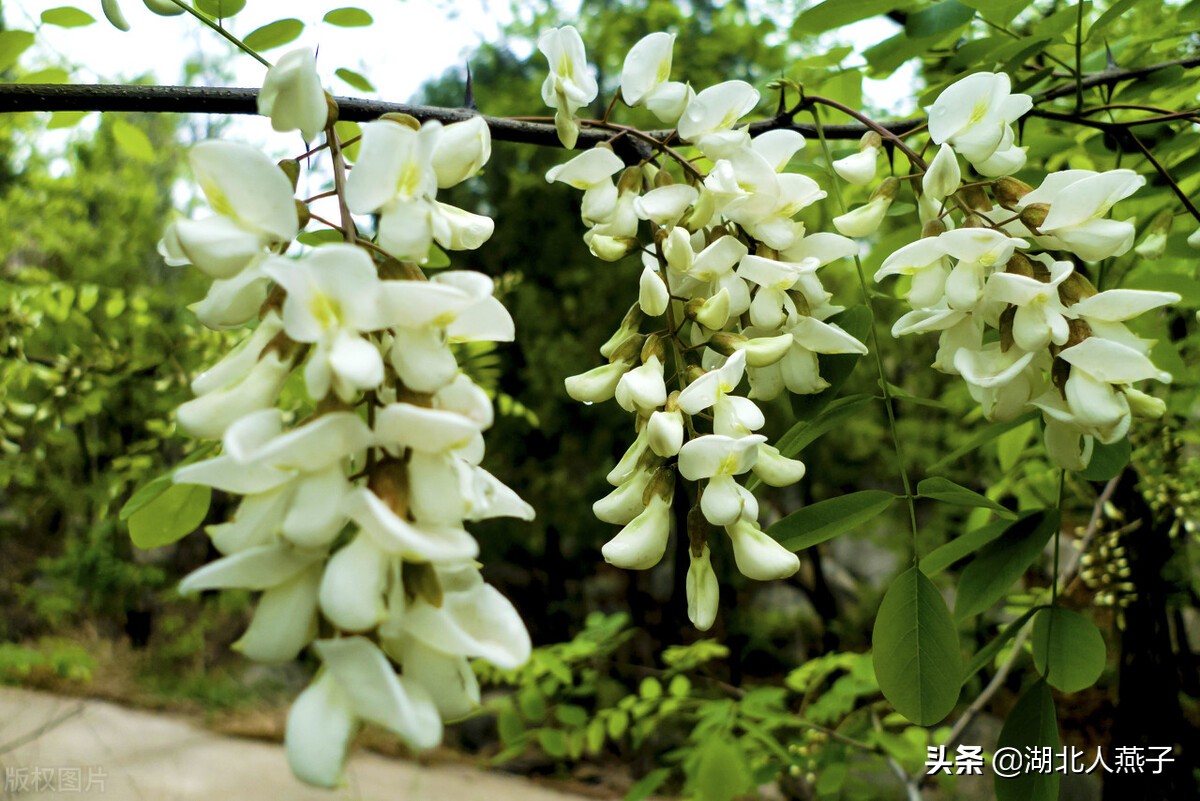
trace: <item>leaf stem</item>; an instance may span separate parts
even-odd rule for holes
[[[269,69],[273,64],[247,45],[240,39],[186,3],[181,0],[170,0],[177,6],[192,16],[227,40],[240,50],[253,58]]]
[[[873,304],[860,257],[855,253],[854,260],[864,301],[872,318],[868,335],[877,370],[900,476],[908,508],[913,545],[913,566],[919,566],[918,529],[915,508],[915,498],[908,474],[905,457],[896,422],[891,391],[880,350]],[[819,109],[815,105],[809,109],[814,121],[823,152],[827,163],[832,163],[831,153],[824,135]],[[845,212],[845,204],[842,196],[838,177],[830,172],[835,198],[841,213]],[[870,127],[871,121],[864,118],[863,122]]]

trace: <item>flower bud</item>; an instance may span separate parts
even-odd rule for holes
[[[681,412],[677,408],[671,409],[671,398],[668,398],[667,411],[656,411],[651,414],[647,427],[647,434],[650,448],[659,456],[666,458],[676,455],[682,446],[684,431],[684,426]],[[678,392],[672,393],[672,398],[677,397]]]
[[[805,475],[805,465],[800,461],[783,456],[777,448],[764,443],[758,446],[758,456],[752,468],[753,472],[766,484],[775,487],[789,486],[800,480]]]
[[[935,218],[925,222],[922,228],[921,238],[930,238],[939,236],[947,230],[945,222],[939,218]]]
[[[863,186],[871,182],[875,177],[879,151],[877,147],[868,147],[855,154],[834,161],[831,165],[834,171],[844,180],[853,185]]]
[[[922,187],[925,195],[940,201],[947,197],[958,189],[961,182],[961,172],[956,155],[949,144],[943,143],[922,178]]]
[[[665,361],[666,355],[666,349],[662,337],[658,334],[651,334],[646,337],[640,352],[640,359],[642,363],[646,363],[652,358],[657,358],[660,362]]]
[[[719,583],[711,566],[710,551],[707,545],[703,545],[697,550],[689,550],[690,562],[685,584],[689,618],[699,631],[707,631],[714,624],[719,602]]]
[[[961,188],[959,193],[968,207],[975,211],[984,212],[988,211],[992,208],[992,204],[983,188],[979,186],[967,186]]]
[[[624,525],[629,523],[643,511],[644,506],[642,502],[643,494],[654,472],[654,468],[641,463],[638,469],[624,482],[606,496],[593,504],[593,513],[601,521],[613,524]],[[642,461],[646,462],[647,458],[643,453]],[[656,462],[659,458],[650,453]]]
[[[476,174],[490,160],[491,150],[490,132],[483,116],[475,116],[466,120],[444,126],[439,133],[433,156],[433,168],[436,174],[439,188],[451,187]]]
[[[670,301],[669,291],[661,275],[648,265],[644,269],[639,282],[639,306],[648,316],[656,317],[665,313]]]
[[[792,334],[783,334],[775,337],[759,337],[748,340],[741,349],[745,351],[747,367],[760,368],[775,364],[784,358],[790,350],[794,342]]]
[[[618,189],[620,194],[630,193],[628,192],[640,193],[642,185],[642,174],[638,167],[628,167],[623,170],[617,183]]]
[[[588,238],[589,249],[594,256],[604,261],[616,262],[641,246],[639,242],[635,237],[617,237],[594,234]]]
[[[1039,227],[1043,224],[1050,210],[1050,205],[1043,203],[1035,203],[1027,206],[1020,211],[1020,221],[1030,229],[1036,232]]]
[[[616,332],[600,347],[599,351],[602,356],[609,358],[616,349],[632,334],[636,333],[644,316],[639,304],[634,304],[626,314]]]
[[[873,233],[880,225],[891,203],[891,199],[885,196],[881,196],[877,198],[873,196],[868,203],[833,219],[833,224],[842,235],[854,237],[866,237]]]
[[[741,334],[730,332],[718,331],[710,335],[707,346],[724,356],[730,356],[748,342],[748,338]]]
[[[716,211],[716,201],[714,195],[701,185],[698,198],[680,220],[679,225],[693,233],[706,227],[711,221]]]
[[[1064,305],[1070,306],[1082,300],[1097,295],[1097,290],[1086,277],[1080,271],[1072,271],[1059,286],[1058,290],[1060,298]]]
[[[651,568],[660,562],[666,550],[670,531],[670,491],[665,496],[656,494],[651,497],[643,510],[620,530],[617,535],[602,547],[602,554],[607,562],[622,569],[643,570]]]
[[[889,203],[897,197],[900,187],[900,183],[897,178],[890,176],[883,180],[877,188],[871,194],[869,200],[886,199]]]
[[[316,61],[314,53],[305,47],[285,54],[268,71],[257,100],[258,113],[270,117],[273,129],[282,132],[300,130],[305,140],[310,141],[327,125],[329,110],[327,98],[316,70]]]
[[[730,293],[727,288],[722,287],[718,293],[704,302],[694,313],[693,319],[710,329],[720,330],[727,324],[730,315],[731,301]]]
[[[603,402],[613,398],[618,384],[625,373],[629,371],[632,365],[632,361],[617,360],[612,363],[594,368],[584,373],[566,378],[564,382],[567,394],[574,400],[585,403]]]
[[[1026,256],[1019,252],[1014,252],[1005,265],[1005,272],[1012,274],[1020,275],[1029,278],[1034,278],[1035,271],[1033,262]]]
[[[1128,388],[1124,391],[1133,415],[1144,418],[1159,419],[1165,414],[1166,406],[1165,401],[1133,388]]]
[[[407,127],[415,131],[419,131],[422,127],[420,122],[414,117],[408,114],[400,112],[388,112],[379,117],[380,120],[384,120]]]
[[[640,360],[640,354],[646,338],[644,334],[634,333],[625,338],[617,348],[613,349],[609,356],[610,362],[623,362],[632,363]]]
[[[1022,198],[1034,189],[1031,186],[1022,181],[1009,176],[1003,176],[993,181],[993,194],[998,205],[1006,209],[1014,210]]]
[[[760,529],[756,522],[742,518],[725,528],[733,545],[736,567],[747,578],[764,581],[786,578],[794,574],[799,568],[799,560],[795,553],[789,551]]]

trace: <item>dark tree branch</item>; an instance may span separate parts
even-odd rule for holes
[[[256,115],[257,89],[160,86],[0,84],[0,112],[59,111],[102,111],[166,113],[190,113]],[[370,121],[388,113],[406,113],[421,121],[436,120],[445,123],[459,122],[477,114],[472,109],[440,107],[338,97],[339,119],[351,121]],[[485,117],[494,140],[560,147],[553,124],[495,117]],[[790,128],[811,136],[816,136],[815,126],[794,122],[785,115],[750,124],[751,134],[779,128]],[[824,125],[826,138],[857,139],[867,130],[864,125],[856,124]],[[586,149],[613,138],[612,131],[587,127],[585,122],[576,147]],[[894,133],[904,133],[924,123],[922,118],[880,123]],[[674,132],[669,130],[645,131],[649,137],[665,142]]]
[[[107,111],[163,113],[256,114],[257,89],[160,86],[0,84],[0,112],[61,111]],[[340,119],[359,122],[373,120],[386,113],[406,113],[421,121],[432,120],[450,123],[464,120],[478,113],[470,108],[448,108],[339,97],[337,101]],[[1053,87],[1035,96],[1036,102],[1051,100],[1098,86],[1111,86],[1126,80],[1135,80],[1172,67],[1192,68],[1200,65],[1200,55],[1183,59],[1126,69],[1109,69],[1083,76],[1081,81]],[[556,147],[560,146],[552,123],[485,116],[494,140]],[[793,129],[807,136],[817,136],[815,125],[797,122],[787,113],[749,124],[751,134],[780,129]],[[859,139],[868,127],[857,123],[823,125],[826,139]],[[588,149],[613,138],[611,131],[589,126],[584,121],[577,148]],[[923,117],[879,122],[878,127],[900,137],[924,124]],[[644,131],[647,137],[666,143],[673,130]],[[647,156],[645,142],[633,148],[641,158]]]

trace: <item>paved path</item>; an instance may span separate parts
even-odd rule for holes
[[[33,801],[87,798],[156,801],[343,801],[349,799],[381,801],[580,801],[577,797],[513,777],[453,764],[426,766],[364,752],[353,754],[347,772],[347,787],[334,791],[321,791],[299,783],[290,774],[281,745],[214,734],[183,718],[128,709],[105,702],[65,698],[31,691],[0,687],[0,751],[61,717],[66,719],[16,748],[0,754],[0,798]]]

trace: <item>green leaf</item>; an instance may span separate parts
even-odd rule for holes
[[[947,33],[966,24],[974,17],[974,10],[958,0],[942,0],[931,6],[909,14],[905,22],[906,34],[914,38],[929,37]]]
[[[506,745],[512,745],[524,736],[525,729],[520,717],[510,704],[499,711],[497,719],[497,728],[502,742]]]
[[[7,69],[16,63],[22,53],[34,43],[34,33],[21,30],[8,30],[0,32],[0,71]]]
[[[152,162],[154,158],[154,147],[145,132],[125,120],[118,119],[114,123],[112,130],[116,142],[120,150],[131,158],[143,162]]]
[[[846,2],[846,0],[826,0],[801,14],[794,23],[792,30],[793,35],[806,37],[886,13],[907,4],[900,0],[859,0],[855,2]]]
[[[142,549],[151,549],[174,543],[196,529],[203,521],[209,509],[212,491],[210,487],[175,483],[128,517],[128,527],[134,545]]]
[[[964,4],[976,10],[986,19],[997,24],[1005,25],[1013,19],[1017,14],[1028,6],[1032,0],[961,0]]]
[[[1091,619],[1078,612],[1056,606],[1042,609],[1034,621],[1032,636],[1034,665],[1050,685],[1064,692],[1076,692],[1093,685],[1102,673],[1106,662],[1106,648],[1102,634]]]
[[[244,9],[246,4],[245,0],[196,0],[195,5],[199,10],[215,19],[222,19],[231,18]]]
[[[699,749],[699,754],[692,790],[697,801],[731,801],[753,790],[753,782],[743,754],[735,738],[719,736],[710,736],[705,739]]]
[[[1079,476],[1089,481],[1108,481],[1120,474],[1129,462],[1131,454],[1131,447],[1128,437],[1111,444],[1096,443],[1089,464],[1084,470],[1079,472]]]
[[[767,533],[789,550],[796,551],[818,544],[853,529],[858,528],[884,511],[896,500],[897,496],[883,490],[865,490],[833,498],[803,507],[780,520],[768,528]]]
[[[335,71],[335,75],[350,86],[363,92],[374,92],[375,88],[369,79],[357,72],[346,68],[340,68]]]
[[[248,47],[259,52],[269,50],[292,42],[304,31],[304,23],[297,19],[291,18],[281,19],[260,27],[248,34],[243,40]]]
[[[642,801],[650,796],[662,786],[671,773],[669,768],[659,768],[652,771],[634,783],[624,798],[624,801]]]
[[[1008,520],[996,520],[957,537],[934,550],[921,559],[921,567],[927,576],[934,576],[955,562],[967,556],[1001,536],[1010,525]]]
[[[321,229],[319,230],[303,232],[297,236],[297,241],[304,245],[315,247],[322,244],[343,242],[344,238],[341,233],[333,229]]]
[[[994,659],[1004,645],[1014,637],[1024,626],[1042,607],[1038,606],[1028,609],[1019,617],[1010,623],[991,641],[976,653],[964,670],[963,680],[964,684]]]
[[[563,759],[567,754],[567,744],[565,734],[559,729],[541,728],[537,732],[537,738],[539,746],[546,755],[555,759]]]
[[[518,696],[518,706],[525,720],[534,723],[543,722],[547,713],[545,699],[536,686],[527,686]]]
[[[361,143],[362,128],[358,122],[340,120],[335,123],[335,131],[339,139],[343,144],[343,154],[349,161],[353,162],[357,160]]]
[[[70,6],[62,6],[44,10],[41,15],[42,23],[65,28],[72,28],[83,27],[95,23],[95,18],[88,13],[78,8]]]
[[[917,491],[919,497],[940,501],[951,505],[977,507],[990,509],[1002,517],[1013,519],[1017,517],[1015,513],[983,495],[942,477],[931,477],[923,480],[918,484]]]
[[[1126,13],[1138,0],[1118,0],[1109,6],[1091,26],[1085,38],[1085,41],[1091,41],[1093,34],[1100,34],[1110,25]]]
[[[47,130],[55,130],[73,127],[83,120],[87,116],[88,112],[78,111],[59,111],[53,113],[47,125]]]
[[[421,266],[427,269],[438,269],[448,267],[452,264],[449,255],[436,244],[431,244],[426,262]]]
[[[569,704],[561,704],[555,707],[555,716],[557,720],[566,726],[575,727],[582,727],[587,725],[589,717],[586,710],[580,706]]]
[[[1014,749],[1023,759],[1029,748],[1049,748],[1054,752],[1060,747],[1060,743],[1053,699],[1048,684],[1043,680],[1039,680],[1023,693],[1009,714],[999,735],[997,749]],[[994,784],[997,801],[1054,801],[1058,800],[1059,776],[1056,772],[1022,772],[1010,778],[995,777]]]
[[[647,677],[642,680],[639,689],[639,694],[643,699],[650,700],[655,700],[662,697],[663,691],[661,683],[655,677]]]
[[[962,572],[955,608],[955,615],[960,620],[984,611],[1005,595],[1036,559],[1049,540],[1059,530],[1060,514],[1057,509],[1046,509],[1027,513],[1011,524],[1001,536],[987,546]]]
[[[803,451],[809,444],[830,431],[841,426],[847,421],[861,412],[862,408],[876,399],[867,394],[857,394],[832,401],[813,418],[809,420],[802,420],[793,425],[777,442],[776,447],[783,456],[790,458]],[[748,490],[752,491],[762,483],[756,475],[751,475],[745,485]]]
[[[363,9],[354,7],[344,7],[329,11],[323,18],[325,23],[341,27],[363,27],[371,25],[374,21],[371,15]]]
[[[993,440],[1000,435],[1025,423],[1036,418],[1040,413],[1036,410],[1032,410],[1010,421],[993,423],[978,432],[971,440],[940,459],[929,467],[929,472],[935,472]]]
[[[162,494],[173,485],[173,471],[157,477],[137,490],[122,507],[118,514],[118,519],[123,522]]]
[[[917,567],[912,567],[896,578],[884,597],[879,609],[872,635],[873,663],[880,690],[898,712],[919,726],[931,726],[945,718],[956,705],[961,689],[962,661],[955,623],[938,589]]]
[[[68,82],[70,75],[65,69],[58,67],[49,67],[46,68],[22,74],[13,81],[14,83],[31,84],[64,84]]]
[[[859,354],[818,355],[820,375],[830,386],[816,395],[791,395],[793,412],[798,420],[809,419],[815,416],[832,401],[850,376],[860,358]],[[837,325],[861,342],[866,342],[872,325],[871,311],[864,305],[860,304],[849,308],[826,321]]]

